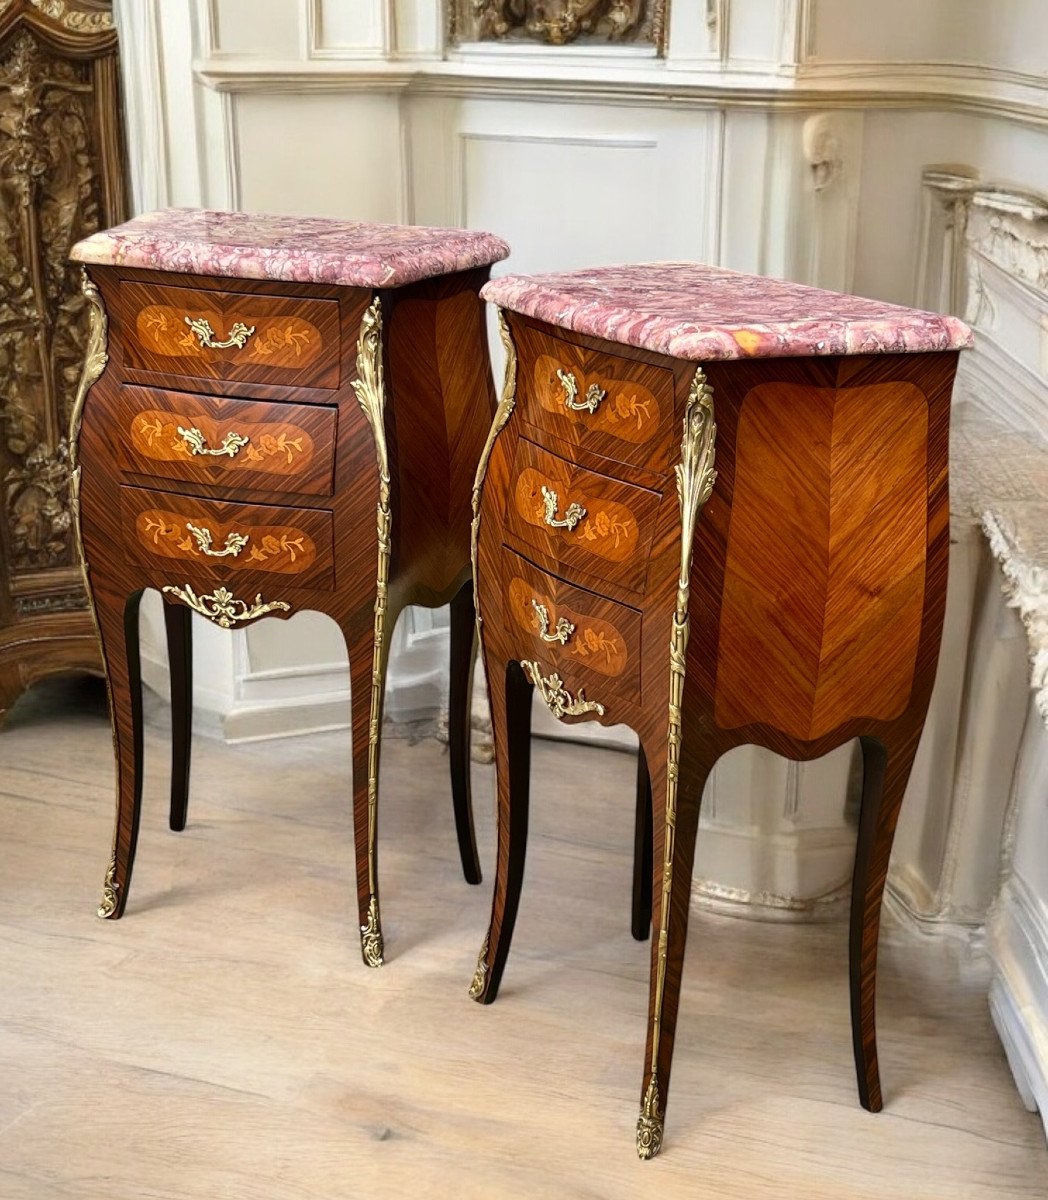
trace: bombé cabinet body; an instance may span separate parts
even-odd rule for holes
[[[383,693],[391,627],[406,604],[452,605],[451,764],[458,836],[466,878],[480,881],[468,792],[468,697],[474,633],[469,546],[470,486],[494,407],[479,289],[506,246],[485,234],[171,209],[144,217],[77,246],[94,315],[92,347],[74,421],[75,482],[88,585],[97,614],[111,694],[118,768],[118,825],[99,915],[118,918],[126,906],[141,809],[141,690],[136,615],[143,588],[156,588],[164,598],[172,672],[174,731],[172,828],[185,825],[190,702],[189,619],[193,611],[227,630],[313,608],[333,618],[345,635],[350,663],[357,888],[363,961],[376,967],[383,955],[377,876],[377,803]]]
[[[944,607],[948,548],[948,426],[957,351],[970,337],[958,321],[684,264],[642,267],[543,277],[512,277],[489,284],[483,293],[498,306],[508,361],[505,387],[478,497],[474,547],[478,612],[494,720],[499,799],[499,852],[492,917],[470,992],[481,1003],[494,999],[505,967],[522,882],[529,796],[528,727],[533,688],[558,719],[630,725],[638,734],[641,754],[637,847],[653,864],[651,877],[635,886],[634,935],[653,929],[649,1031],[637,1151],[650,1158],[661,1145],[688,918],[692,867],[703,786],[718,757],[739,744],[761,745],[793,759],[814,759],[853,737],[861,739],[865,772],[851,915],[851,979],[854,1046],[860,1099],[871,1110],[882,1105],[874,1030],[875,967],[880,908],[892,835],[934,681]]]

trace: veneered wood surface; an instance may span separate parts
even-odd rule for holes
[[[609,579],[637,592],[643,591],[655,518],[661,499],[659,494],[582,468],[522,438],[518,441],[506,527],[515,540],[557,562],[562,570],[575,569],[598,579]],[[585,513],[573,528],[551,526],[546,520],[544,488],[555,495],[558,501],[553,520],[564,520],[572,504],[581,506]]]
[[[636,703],[639,697],[641,657],[641,615],[638,611],[558,579],[507,549],[503,566],[505,612],[515,626],[508,639],[519,646],[518,657],[551,664],[562,676],[585,685],[591,698],[607,700],[611,694],[621,695]],[[541,637],[541,621],[532,602],[546,606],[550,637],[560,618],[575,626],[565,642],[551,642]]]
[[[894,719],[906,708],[912,685],[922,618],[926,540],[926,472],[927,408],[924,396],[912,383],[817,389],[792,383],[756,385],[743,399],[738,425],[734,490],[727,553],[716,677],[716,721],[724,729],[762,722],[804,741],[821,737],[850,718]],[[764,673],[762,687],[753,688],[753,664],[760,662]]]
[[[718,757],[738,744],[757,744],[798,760],[814,759],[854,737],[861,738],[865,773],[849,932],[853,1042],[860,1101],[872,1111],[882,1106],[874,1017],[878,928],[885,877],[897,818],[933,685],[944,610],[949,533],[948,474],[949,399],[958,355],[943,353],[718,362],[706,365],[717,425],[715,487],[698,520],[690,577],[690,639],[687,646],[675,812],[667,812],[670,637],[680,563],[680,514],[670,462],[661,477],[636,464],[612,467],[589,448],[541,431],[540,401],[527,383],[537,364],[531,329],[554,335],[549,326],[508,314],[519,355],[517,407],[493,449],[481,501],[477,598],[493,720],[499,803],[498,857],[491,919],[474,995],[484,1004],[496,997],[508,954],[523,873],[529,788],[520,724],[530,707],[520,663],[519,627],[507,609],[508,555],[522,549],[516,490],[521,469],[552,450],[573,460],[556,468],[565,482],[580,471],[607,470],[613,488],[645,487],[662,499],[646,522],[651,544],[636,601],[641,611],[642,693],[635,704],[612,693],[602,711],[565,719],[630,725],[638,734],[645,766],[637,791],[652,798],[652,927],[666,926],[666,939],[652,938],[648,1037],[640,1095],[648,1088],[655,1026],[660,1030],[656,1066],[660,1113],[664,1112],[670,1081],[699,815],[704,785]],[[566,585],[594,586],[592,578],[548,544],[533,555]],[[719,724],[716,704],[723,631],[732,679],[732,728]],[[677,383],[673,424],[679,437],[693,364],[665,362]],[[777,699],[779,689],[798,694],[798,681],[807,680],[808,711],[800,716]],[[745,629],[775,647],[777,658],[754,646],[730,646],[733,630]],[[583,335],[566,334],[582,355],[617,351]],[[582,680],[577,667],[562,666],[562,686],[574,697]],[[662,896],[669,819],[673,821],[670,892]],[[620,579],[595,586],[612,599],[624,600]],[[548,649],[534,655],[545,674],[559,664]],[[751,608],[774,628],[745,626]],[[638,825],[637,845],[647,853],[647,831]],[[666,954],[664,988],[658,986],[661,952]],[[633,912],[634,933],[644,933],[644,922]],[[789,636],[796,636],[795,655],[786,654]],[[747,397],[756,392],[756,405],[745,415]],[[535,436],[547,450],[526,445]],[[566,486],[560,505],[574,498]]]
[[[180,572],[215,583],[229,582],[241,589],[267,585],[265,578],[253,579],[254,574],[294,576],[296,585],[332,588],[334,579],[332,512],[324,510],[214,501],[122,485],[119,496],[127,551],[156,570],[167,569],[172,575],[171,583],[181,583]],[[210,556],[189,526],[211,534]],[[217,555],[230,544],[230,537],[247,538],[236,553]],[[157,559],[174,561],[158,565]]]
[[[123,469],[130,473],[228,487],[286,491],[290,494],[330,495],[333,489],[337,409],[224,399],[129,386],[117,390],[111,422],[113,447]],[[203,436],[205,450],[218,450],[229,433],[248,438],[247,444],[222,455],[194,453],[180,430],[197,429]]]
[[[166,284],[122,282],[113,319],[119,330],[122,359],[129,369],[180,374],[201,378],[304,386],[335,389],[339,384],[339,316],[337,300],[274,294],[257,294]],[[254,330],[243,345],[219,349],[204,347],[186,319],[205,319],[210,325],[216,341],[227,340],[237,322]]]
[[[672,456],[674,433],[674,397],[677,372],[664,365],[655,365],[652,356],[623,347],[594,351],[546,332],[531,322],[519,324],[521,349],[527,356],[528,370],[519,374],[518,387],[527,415],[525,419],[540,440],[544,434],[610,459],[660,472],[666,470]],[[572,377],[577,389],[576,404],[583,402],[594,385],[604,394],[594,412],[569,409],[565,403],[565,389],[558,372]]]
[[[374,662],[378,538],[376,511],[379,494],[375,441],[353,387],[361,319],[374,297],[366,290],[200,277],[182,280],[202,308],[230,314],[317,312],[316,323],[324,335],[324,353],[288,387],[275,370],[234,366],[225,376],[179,374],[159,356],[138,356],[149,368],[129,366],[125,347],[135,333],[135,309],[126,299],[131,284],[141,299],[172,291],[171,274],[92,266],[88,272],[99,287],[110,319],[109,366],[86,397],[80,442],[82,523],[89,579],[99,615],[111,680],[118,763],[118,810],[115,849],[115,917],[125,910],[137,833],[140,774],[134,749],[138,725],[133,699],[138,626],[124,617],[142,588],[189,583],[199,592],[225,586],[243,603],[283,601],[290,609],[271,614],[283,618],[308,608],[326,612],[342,629],[349,653],[358,919],[365,924],[371,893],[368,858],[368,754],[373,674],[383,679],[389,642],[398,615],[408,603],[443,605],[455,597],[470,579],[468,514],[473,475],[495,404],[483,339],[483,307],[477,295],[488,270],[476,270],[381,293],[385,355],[385,433],[393,478],[391,502],[393,550],[385,609],[383,654]],[[266,421],[268,412],[310,432],[314,463],[334,460],[333,495],[297,495],[289,506],[289,477],[279,476],[265,483],[215,468],[209,479],[166,480],[163,493],[140,487],[145,480],[138,462],[132,475],[115,449],[131,402],[137,397],[178,393],[177,404],[197,387],[206,394],[189,397],[222,426],[228,414],[248,411],[229,400],[246,401]],[[206,513],[217,523],[215,545],[236,522],[265,513],[264,525],[303,529],[316,545],[316,561],[305,575],[258,570],[258,562],[233,565],[228,559],[170,558],[142,545],[136,528],[138,512]],[[468,813],[468,789],[463,786],[461,765],[468,751],[468,706],[457,704],[461,720],[449,733],[456,742],[456,813],[461,822]],[[442,442],[397,437],[416,422],[451,431]],[[460,844],[466,877],[480,879],[469,829],[461,828]],[[128,524],[120,495],[136,497],[135,520]],[[426,533],[414,542],[401,536],[408,524]],[[454,642],[457,654],[471,655],[461,634]],[[333,447],[320,442],[326,428],[336,440]],[[446,495],[446,505],[433,505],[432,495]],[[462,664],[455,675],[462,691]]]

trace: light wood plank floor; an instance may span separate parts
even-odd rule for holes
[[[0,956],[0,1195],[6,1199],[316,1200],[328,1197],[663,1197],[834,1200],[1005,1200],[1048,1195],[1048,1162],[1038,1122],[1021,1108],[971,970],[948,947],[890,932],[882,953],[880,1031],[887,1109],[877,1117],[861,1111],[855,1093],[849,1044],[845,928],[766,925],[700,915],[693,920],[665,1149],[655,1162],[639,1163],[633,1147],[646,1018],[648,950],[628,936],[633,760],[613,751],[535,744],[531,852],[515,945],[498,1003],[481,1009],[465,995],[491,901],[489,883],[470,889],[458,872],[443,751],[435,742],[386,742],[380,840],[387,965],[376,972],[363,968],[353,927],[348,755],[341,734],[231,747],[197,739],[189,828],[179,836],[166,830],[167,763],[162,707],[148,733],[145,812],[134,888],[125,920],[103,924],[94,915],[112,830],[112,750],[97,683],[47,684],[16,710],[0,740]],[[483,858],[490,876],[493,842],[492,768],[473,768]]]

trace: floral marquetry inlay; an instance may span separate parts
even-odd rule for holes
[[[453,42],[529,40],[561,46],[576,41],[650,44],[664,52],[668,0],[447,0],[449,39]]]
[[[604,433],[631,443],[642,444],[655,437],[660,428],[660,408],[657,398],[649,389],[637,383],[611,379],[595,374],[586,374],[580,381],[579,387],[582,394],[594,386],[604,395],[593,412],[566,407],[563,387],[558,372],[562,369],[560,363],[551,355],[539,355],[535,361],[534,376],[536,393],[543,410],[573,421],[595,432]]]
[[[294,316],[261,317],[256,315],[204,313],[201,319],[196,312],[189,314],[190,318],[206,320],[208,327],[220,338],[225,338],[238,327],[248,334],[228,346],[223,342],[220,349],[202,343],[201,336],[187,321],[187,313],[173,306],[154,304],[140,309],[136,321],[136,330],[141,347],[150,353],[168,357],[187,357],[211,360],[218,356],[235,357],[237,361],[279,367],[300,367],[312,363],[322,348],[322,336],[314,324]]]
[[[632,556],[637,548],[639,533],[636,518],[626,505],[597,496],[584,496],[572,492],[569,497],[562,487],[561,504],[566,508],[569,502],[577,504],[584,510],[585,516],[566,535],[595,554],[610,561],[620,562]],[[519,513],[529,524],[544,528],[548,525],[542,489],[555,486],[541,471],[526,467],[517,478],[515,501]]]
[[[160,462],[199,461],[200,449],[194,455],[194,445],[209,447],[210,462],[219,461],[224,469],[246,469],[288,476],[303,470],[313,461],[314,440],[302,429],[292,424],[235,422],[235,434],[230,422],[219,422],[201,413],[177,414],[155,410],[136,413],[130,425],[130,443],[137,454]],[[211,449],[229,446],[226,454],[210,454]]]
[[[212,558],[222,558],[223,564],[230,569],[259,569],[288,574],[299,574],[316,561],[316,544],[302,529],[286,526],[229,525],[210,521],[204,516],[193,520],[176,513],[157,509],[149,509],[138,514],[135,524],[136,535],[140,543],[152,553],[165,557],[202,561]]]
[[[551,598],[538,592],[525,580],[517,575],[509,583],[510,610],[521,628],[534,635],[542,634],[541,621],[536,612],[535,601],[545,607],[551,623],[562,617],[573,627],[570,635],[556,651],[563,657],[571,657],[603,675],[614,677],[620,676],[627,667],[628,657],[625,639],[612,623],[553,603]]]

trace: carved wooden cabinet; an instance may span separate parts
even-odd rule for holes
[[[101,673],[101,655],[84,592],[70,515],[68,428],[89,330],[89,308],[81,291],[78,269],[67,261],[74,242],[125,217],[125,194],[116,37],[109,3],[10,0],[0,4],[0,480],[0,723],[21,691],[47,674],[76,670]]]
[[[640,737],[636,846],[649,874],[635,881],[633,933],[643,939],[653,924],[649,1026],[636,1149],[646,1159],[661,1148],[687,928],[692,869],[703,786],[718,757],[738,744],[756,744],[804,761],[859,736],[865,766],[850,932],[853,1045],[861,1103],[873,1111],[882,1106],[873,1021],[879,912],[894,829],[934,681],[944,608],[949,534],[947,455],[950,399],[958,350],[971,343],[968,328],[950,318],[691,264],[661,264],[497,280],[481,293],[497,306],[508,359],[504,392],[482,465],[473,531],[476,598],[493,717],[498,793],[498,859],[491,921],[469,993],[482,1004],[494,1000],[506,963],[523,877],[529,786],[528,734],[533,688],[558,719],[630,725]]]
[[[480,882],[470,807],[468,766],[469,684],[474,638],[469,534],[472,479],[494,409],[479,288],[507,247],[484,233],[171,209],[139,218],[75,246],[94,316],[93,335],[73,423],[73,472],[89,586],[97,613],[111,692],[118,770],[117,827],[99,915],[119,918],[127,902],[141,803],[141,693],[136,612],[144,587],[163,593],[172,670],[173,742],[171,828],[186,822],[191,701],[190,612],[227,629],[312,608],[334,617],[345,635],[350,659],[353,756],[353,805],[362,954],[367,965],[378,966],[383,954],[377,871],[378,770],[384,684],[390,633],[405,605],[452,605],[450,728],[452,786],[459,846],[467,880]]]

